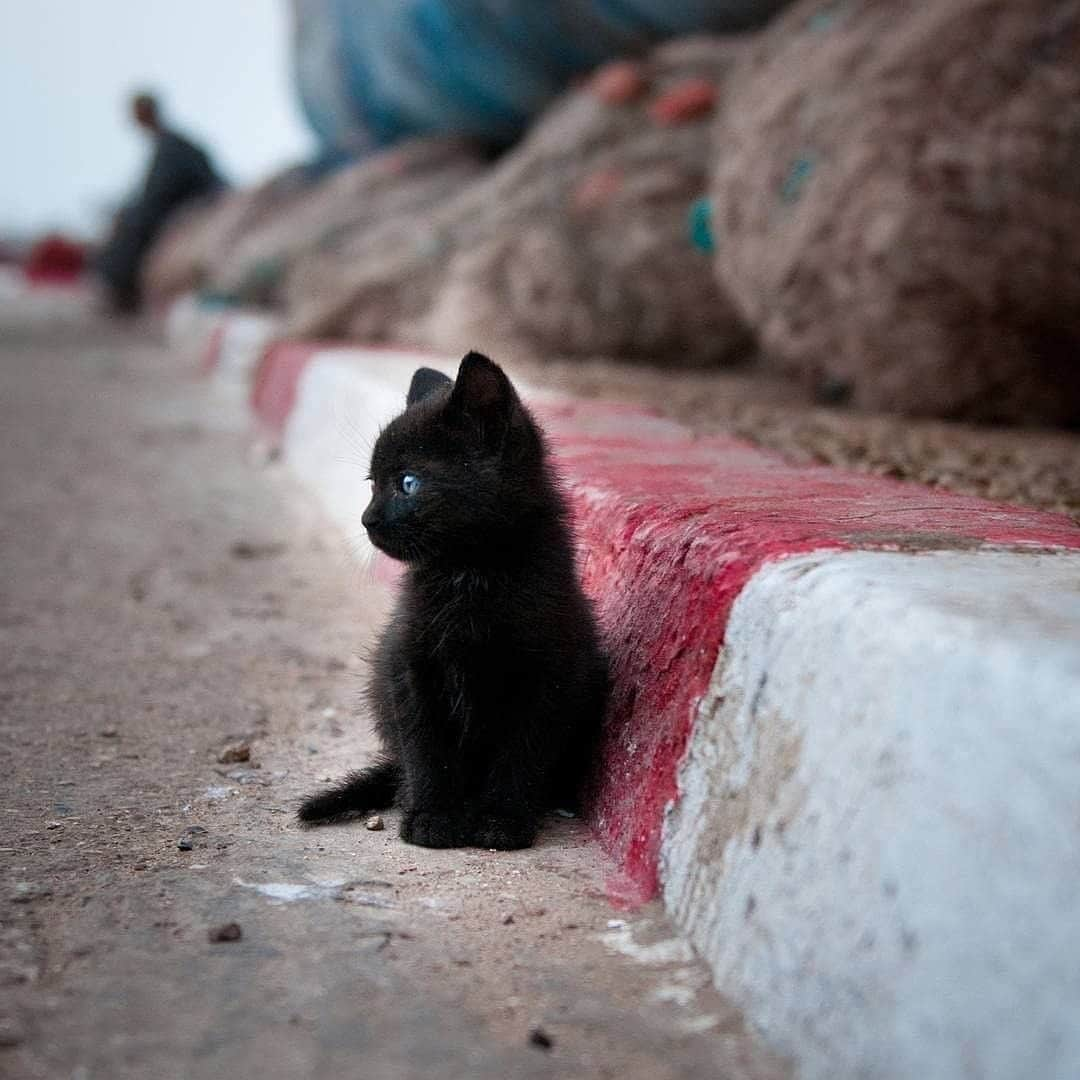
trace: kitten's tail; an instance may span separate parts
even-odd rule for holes
[[[303,825],[322,824],[350,818],[369,811],[389,808],[393,804],[401,779],[400,765],[395,761],[390,760],[379,762],[365,769],[348,774],[339,784],[308,797],[299,808],[298,817]]]

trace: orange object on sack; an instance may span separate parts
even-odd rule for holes
[[[656,98],[649,106],[649,114],[659,124],[672,125],[699,118],[709,113],[714,109],[718,95],[715,84],[704,78],[695,78],[679,83]]]

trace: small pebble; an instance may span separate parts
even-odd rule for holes
[[[365,821],[365,828],[370,831],[382,831],[385,827],[384,822],[381,816],[376,815],[369,818]]]
[[[217,759],[219,763],[226,764],[245,762],[250,761],[251,751],[250,746],[245,742],[238,742],[227,746],[220,752]]]
[[[503,917],[502,922],[503,925],[512,925],[516,922],[513,914],[508,914]]]
[[[529,1034],[529,1042],[530,1044],[546,1051],[550,1050],[554,1045],[554,1040],[542,1027],[534,1027]]]
[[[242,937],[242,928],[237,922],[231,922],[214,928],[210,929],[208,933],[208,940],[212,943],[222,943],[239,941]]]
[[[59,829],[63,828],[63,822],[55,820],[49,821],[46,825],[46,830],[52,830]]]
[[[207,830],[201,826],[195,825],[187,828],[177,842],[177,848],[181,851],[192,851],[195,847],[207,834]]]
[[[118,729],[114,727],[103,728],[99,733],[102,738],[114,738],[118,736]]]

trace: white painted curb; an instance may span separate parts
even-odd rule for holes
[[[252,314],[243,319],[226,320],[222,327],[217,364],[217,374],[226,378],[247,382],[267,345],[278,335],[280,320],[270,315]]]
[[[204,363],[210,350],[214,351],[212,366],[215,376],[238,381],[248,381],[265,348],[277,336],[281,323],[279,318],[268,313],[253,311],[236,312],[229,309],[203,305],[194,294],[189,294],[180,298],[170,306],[165,319],[165,340],[175,352],[199,363]]]
[[[1080,1076],[1080,555],[975,552],[909,555],[855,552],[798,556],[763,568],[737,598],[724,647],[679,777],[683,796],[668,817],[662,860],[665,904],[714,970],[718,986],[744,1006],[772,1044],[798,1062],[798,1076],[815,1080],[851,1077],[953,1080],[957,1078],[1073,1080]]]

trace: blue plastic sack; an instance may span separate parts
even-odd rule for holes
[[[295,77],[301,104],[327,160],[351,158],[409,136],[454,133],[466,135],[497,147],[512,144],[536,114],[576,76],[616,57],[640,54],[656,42],[682,34],[744,30],[762,23],[789,0],[293,0],[296,18]]]

